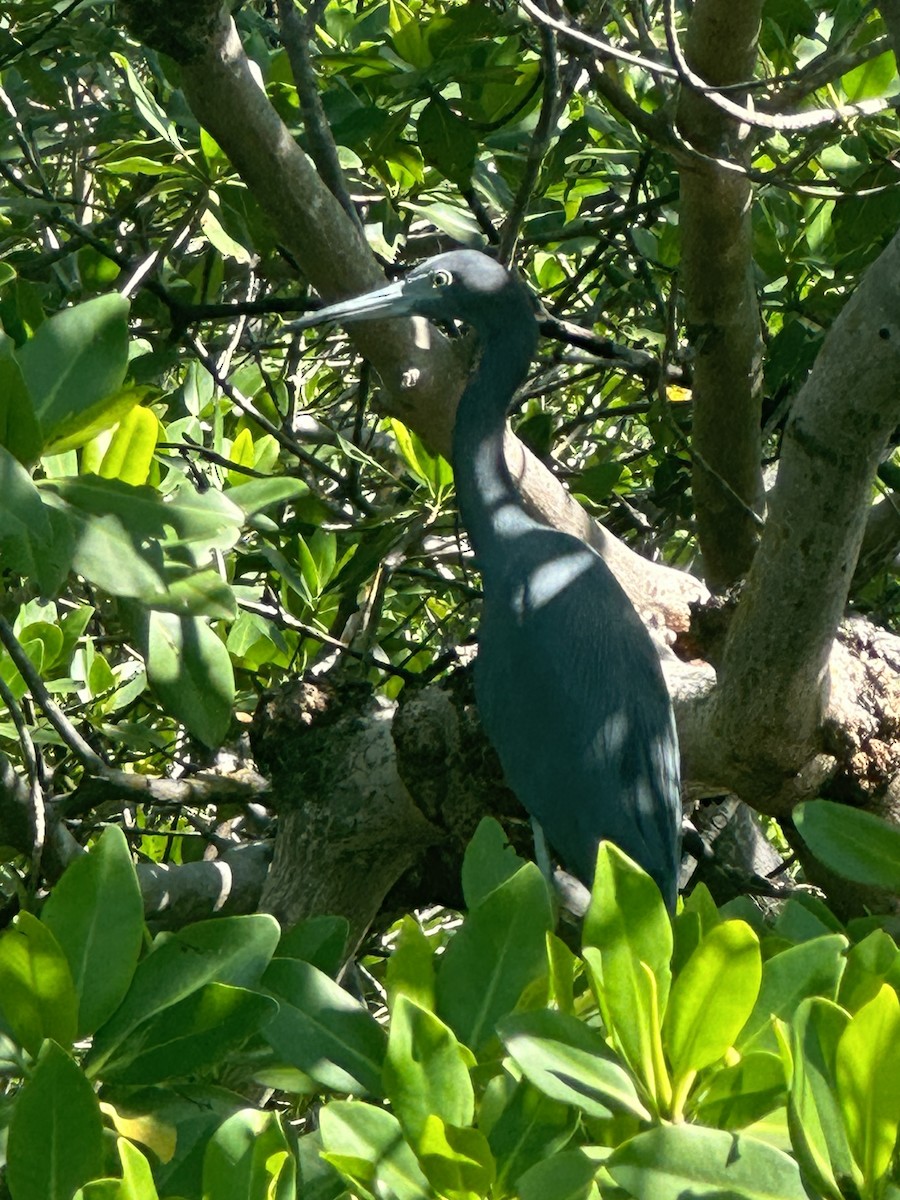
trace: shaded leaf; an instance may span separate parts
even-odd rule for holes
[[[533,1166],[519,1181],[517,1192],[521,1200],[587,1200],[598,1194],[595,1181],[597,1166],[582,1150],[571,1150],[554,1156]]]
[[[29,1054],[37,1055],[45,1038],[50,1038],[64,1046],[70,1046],[76,1037],[78,1001],[68,962],[53,933],[28,911],[22,911],[16,915],[11,925],[0,938],[0,1010],[12,1035]]]
[[[258,992],[217,983],[210,983],[136,1027],[107,1060],[103,1070],[104,1080],[120,1084],[143,1085],[186,1077],[213,1067],[242,1045],[276,1015],[278,1007],[274,1000]]]
[[[813,1191],[832,1200],[842,1200],[843,1190],[840,1181],[853,1179],[853,1165],[835,1090],[835,1057],[840,1038],[849,1021],[848,1014],[828,1000],[812,996],[800,1003],[792,1023],[792,1045],[793,1071],[789,1098],[788,1117],[793,1149],[804,1175]]]
[[[264,1031],[264,1038],[284,1063],[296,1067],[325,1088],[344,1093],[382,1095],[381,1077],[386,1045],[385,1033],[371,1015],[339,985],[309,963],[294,959],[276,958],[265,972],[263,983],[280,1001],[280,1010]]]
[[[203,619],[156,611],[146,613],[143,627],[142,648],[145,657],[148,679],[166,710],[182,722],[189,731],[210,748],[220,745],[230,723],[235,693],[235,684],[231,659],[226,646]]]
[[[408,997],[401,995],[397,999],[392,1010],[387,1050],[382,1075],[386,1095],[407,1136],[418,1152],[418,1143],[429,1117],[437,1117],[446,1125],[464,1126],[472,1123],[474,1112],[474,1093],[468,1070],[469,1053],[464,1051],[449,1028],[432,1013],[418,1006]]]
[[[788,948],[773,956],[765,962],[757,1001],[737,1043],[740,1050],[777,1048],[771,1030],[772,1016],[789,1021],[802,1000],[813,995],[835,998],[843,969],[847,940],[843,935],[829,934]]]
[[[516,1085],[511,1098],[489,1132],[489,1143],[497,1165],[497,1186],[504,1191],[512,1191],[526,1171],[545,1160],[555,1162],[575,1131],[578,1118],[576,1107],[553,1099],[523,1078]]]
[[[245,1109],[234,1114],[221,1125],[210,1141],[205,1154],[203,1172],[203,1200],[287,1200],[294,1195],[295,1170],[294,1159],[276,1113]]]
[[[793,814],[796,825],[804,841],[818,858],[831,869],[851,880],[900,892],[900,829],[875,815],[844,805],[822,800],[814,800],[798,805]]]
[[[79,999],[78,1018],[78,1037],[91,1034],[111,1015],[123,998],[134,975],[144,931],[143,903],[127,842],[121,830],[112,826],[106,829],[89,853],[71,863],[53,889],[42,912],[42,922],[52,931],[68,961]]]
[[[462,927],[455,934],[442,957],[437,980],[437,1012],[463,1042],[476,1053],[495,1036],[497,1022],[513,1010],[526,988],[535,986],[548,977],[545,935],[553,925],[545,880],[535,864],[526,864],[511,878],[495,889],[470,913]]]
[[[336,1101],[323,1108],[320,1115],[320,1125],[324,1149],[323,1157],[334,1165],[366,1197],[379,1200],[427,1200],[433,1193],[412,1151],[404,1139],[397,1118],[384,1110],[361,1102]]]
[[[225,983],[237,987],[251,987],[257,984],[277,945],[279,934],[277,922],[267,915],[257,914],[197,922],[174,934],[158,936],[151,953],[139,963],[130,987],[122,1003],[96,1035],[84,1065],[92,1077],[98,1075],[117,1048],[144,1021],[184,999],[211,982]]]
[[[614,1181],[638,1200],[684,1200],[685,1196],[719,1198],[726,1196],[731,1200],[807,1200],[797,1166],[787,1154],[749,1136],[686,1125],[659,1127],[636,1136],[614,1151],[606,1166]]]
[[[740,1129],[757,1121],[785,1102],[787,1087],[784,1064],[778,1055],[766,1052],[746,1054],[738,1063],[718,1069],[703,1087],[692,1110],[698,1123],[725,1129]]]
[[[0,447],[4,448],[23,465],[29,466],[36,462],[41,452],[43,437],[21,369],[14,355],[11,340],[0,334]]]
[[[500,1034],[506,1050],[532,1085],[550,1098],[575,1107],[591,1116],[605,1120],[617,1112],[628,1112],[642,1119],[649,1119],[649,1114],[640,1099],[631,1078],[598,1033],[576,1018],[548,1010],[511,1015],[500,1025]]]
[[[128,356],[128,324],[129,302],[125,297],[113,292],[60,311],[44,322],[18,353],[20,365],[47,443],[54,441],[62,431],[77,422],[88,421],[118,392],[124,381]]]
[[[90,1084],[78,1066],[59,1045],[51,1040],[44,1045],[33,1073],[18,1094],[9,1129],[6,1159],[7,1180],[13,1200],[69,1200],[76,1189],[101,1173],[103,1162],[103,1135],[98,1101]]]

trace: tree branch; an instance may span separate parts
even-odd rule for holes
[[[354,294],[384,283],[382,273],[360,232],[316,174],[253,77],[233,22],[218,0],[205,0],[186,9],[160,0],[127,0],[121,5],[134,34],[179,60],[184,91],[196,116],[224,150],[270,220],[275,230],[326,302]],[[383,406],[413,428],[431,446],[446,455],[450,450],[455,407],[466,377],[466,361],[443,335],[423,321],[395,321],[355,325],[349,336],[379,374],[387,390]],[[518,440],[510,438],[510,450],[527,503],[545,520],[588,541],[602,554],[642,612],[656,614],[657,623],[685,629],[689,622],[689,602],[705,595],[703,585],[678,571],[646,561],[596,524],[548,471]]]
[[[872,265],[826,337],[810,375],[798,395],[783,440],[782,455],[766,528],[726,641],[712,717],[713,727],[737,760],[746,762],[751,776],[760,772],[760,753],[769,779],[746,783],[776,813],[790,806],[789,794],[779,785],[819,751],[821,723],[829,697],[828,665],[836,629],[842,617],[869,510],[872,480],[900,414],[896,382],[900,372],[900,233]]]
[[[694,456],[693,485],[698,534],[707,580],[715,587],[727,587],[743,577],[751,563],[759,532],[754,515],[762,506],[762,481],[760,467],[760,321],[752,272],[751,185],[746,177],[695,159],[680,162],[681,283],[684,290],[688,331],[695,353],[693,369],[693,436]],[[691,15],[686,51],[694,68],[723,87],[752,75],[762,3],[744,4],[737,11],[729,0],[697,0]],[[686,88],[681,95],[678,110],[679,130],[690,144],[710,154],[728,153],[746,164],[748,156],[734,120],[709,102],[707,97]]]

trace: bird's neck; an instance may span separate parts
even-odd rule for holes
[[[453,439],[453,459],[460,516],[484,572],[487,564],[499,560],[492,555],[492,548],[502,555],[502,543],[536,523],[526,512],[520,491],[511,474],[504,451],[507,409],[514,392],[525,376],[534,347],[534,335],[512,339],[506,329],[500,347],[482,332],[480,361],[459,402]]]

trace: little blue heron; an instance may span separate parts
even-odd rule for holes
[[[423,263],[398,282],[320,310],[293,324],[293,328],[415,315],[468,325],[477,336],[481,353],[458,405],[452,450],[458,505],[482,574],[484,598],[475,675],[476,698],[482,724],[500,759],[506,780],[566,866],[589,887],[593,879],[598,843],[604,838],[619,846],[654,878],[670,908],[674,906],[678,875],[681,819],[677,738],[669,695],[651,638],[628,597],[598,553],[574,536],[545,525],[528,512],[503,454],[507,411],[536,350],[538,331],[534,307],[527,289],[506,269],[481,252],[464,250],[442,254]]]

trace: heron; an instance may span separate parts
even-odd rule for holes
[[[441,325],[460,323],[475,333],[478,355],[458,404],[451,453],[459,512],[482,577],[483,599],[475,667],[475,694],[481,725],[498,755],[506,781],[567,869],[591,888],[600,840],[614,842],[655,880],[670,911],[676,902],[681,822],[678,745],[670,697],[652,639],[632,603],[599,553],[574,535],[549,526],[529,511],[503,453],[507,415],[537,348],[538,324],[532,295],[513,273],[479,250],[456,250],[428,259],[394,283],[308,314],[291,328],[419,315]]]

